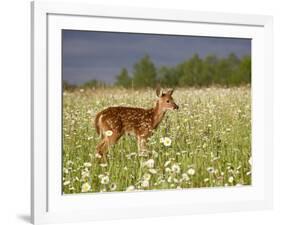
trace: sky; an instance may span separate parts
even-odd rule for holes
[[[196,53],[202,58],[213,53],[219,57],[225,57],[232,52],[239,57],[246,55],[251,55],[251,39],[211,37],[189,36],[162,35],[152,34],[125,33],[117,32],[84,31],[72,30],[63,30],[62,37],[63,48],[62,49],[63,79],[72,84],[80,84],[94,79],[103,81],[110,84],[114,83],[115,78],[123,67],[127,68],[129,72],[132,72],[135,63],[146,54],[148,54],[156,67],[165,66],[174,66],[190,58]]]

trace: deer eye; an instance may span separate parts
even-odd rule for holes
[[[168,103],[169,103],[169,100],[165,101]]]

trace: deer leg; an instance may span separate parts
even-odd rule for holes
[[[106,160],[106,156],[108,149],[111,145],[114,145],[118,141],[121,136],[122,135],[118,135],[115,133],[114,132],[112,136],[108,136],[104,137],[104,138],[97,146],[97,152],[102,158]]]
[[[141,141],[141,150],[143,151],[147,151],[147,140],[144,138],[142,138]]]
[[[138,144],[138,150],[140,155],[146,155],[147,153],[147,147],[146,142],[147,142],[146,138],[140,137],[137,138]]]
[[[141,152],[141,140],[138,136],[137,138],[137,142],[138,152]]]
[[[98,154],[104,159],[106,158],[106,154],[107,150],[108,147],[106,143],[106,139],[105,138],[97,145],[96,149],[97,153]]]
[[[106,137],[106,143],[108,147],[117,143],[117,142],[121,136],[122,135],[117,135],[115,132],[112,136],[108,137]]]

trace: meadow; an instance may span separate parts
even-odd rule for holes
[[[82,89],[63,93],[63,194],[94,192],[130,191],[147,190],[235,186],[251,185],[251,90],[249,86],[227,88],[218,87],[202,88],[177,88],[173,95],[175,101],[179,106],[179,110],[169,111],[149,141],[148,145],[149,151],[147,155],[140,155],[137,150],[137,144],[134,136],[123,136],[116,145],[110,148],[107,162],[102,161],[96,153],[95,148],[100,139],[91,122],[92,118],[101,110],[110,106],[128,106],[148,108],[153,107],[156,99],[155,90],[151,89],[139,90],[131,90],[118,88],[106,89]]]

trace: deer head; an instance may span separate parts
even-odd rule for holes
[[[156,94],[158,97],[157,103],[159,108],[160,109],[164,112],[168,110],[174,110],[179,108],[177,104],[175,103],[173,98],[172,95],[174,90],[172,89],[171,89],[166,92],[160,91],[162,90],[158,87],[157,86],[156,93]]]

